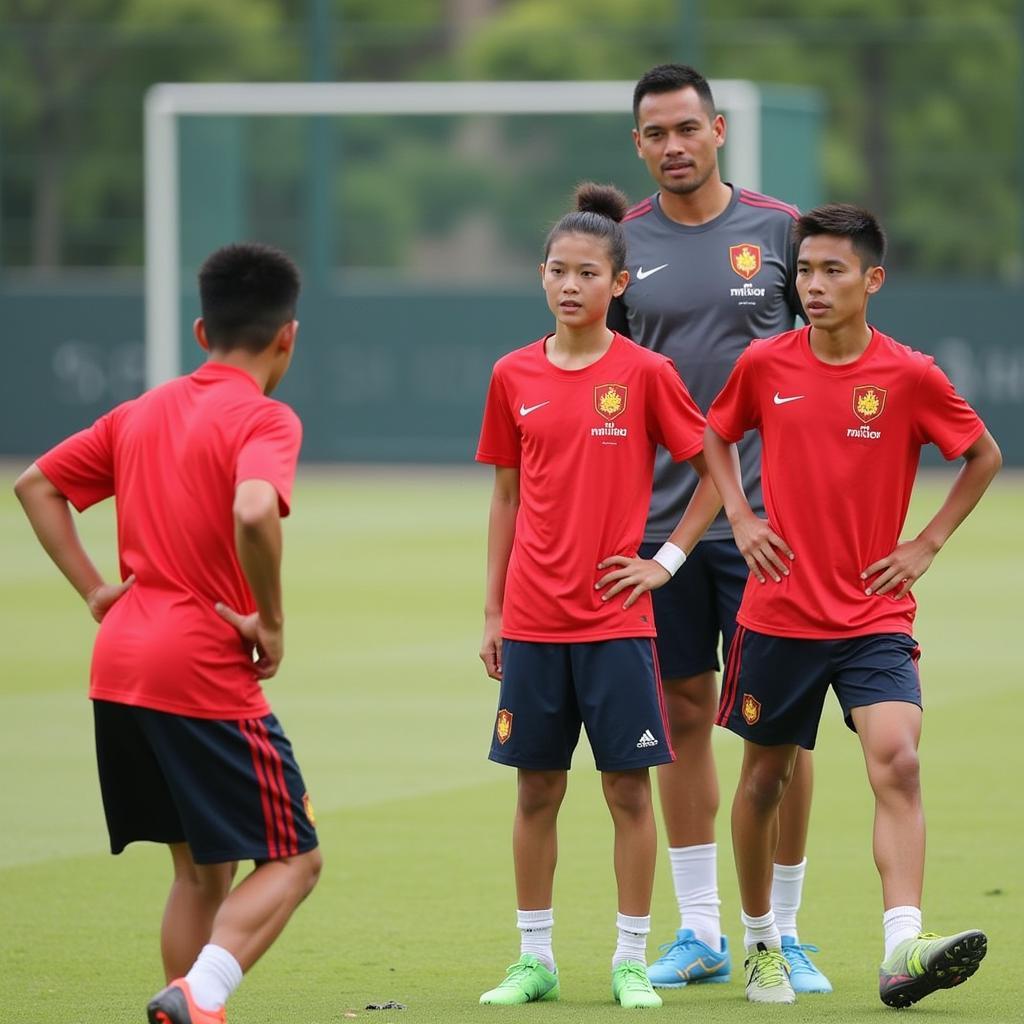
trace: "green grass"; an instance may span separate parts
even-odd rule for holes
[[[608,992],[615,909],[609,826],[585,740],[581,744],[562,820],[555,931],[564,999],[524,1009],[482,1008],[475,1002],[518,954],[509,842],[514,775],[486,761],[496,691],[477,661],[489,475],[480,472],[319,470],[302,474],[286,536],[288,658],[268,692],[296,747],[316,808],[326,863],[323,882],[230,1003],[231,1024],[343,1024],[351,1013],[374,1024],[519,1020],[528,1015],[547,1022],[622,1020]],[[156,933],[169,874],[169,858],[160,848],[136,845],[116,860],[108,855],[94,770],[86,683],[93,626],[84,608],[37,548],[10,492],[11,468],[0,473],[0,599],[6,665],[0,688],[0,993],[0,1020],[13,1024],[142,1021],[142,1005],[161,982]],[[934,996],[910,1012],[928,1021],[1008,1022],[1022,1019],[1022,779],[1019,629],[1024,561],[1017,538],[1024,515],[1024,481],[1002,479],[918,586],[926,714],[923,759],[929,845],[925,926],[940,932],[975,926],[988,930],[992,950],[979,975],[962,989]],[[890,1015],[875,994],[882,908],[870,848],[871,806],[858,746],[830,699],[819,739],[816,792],[801,935],[824,948],[818,959],[837,991],[767,1015],[797,1021],[875,1022]],[[736,977],[731,985],[667,993],[662,1018],[715,1022],[755,1016]],[[724,923],[739,945],[738,905],[724,812],[719,826]],[[664,856],[659,862],[651,948],[670,937],[677,921]],[[83,536],[109,571],[114,567],[112,515],[102,508],[80,519]],[[720,730],[716,738],[725,803],[736,779],[739,743]],[[924,481],[911,515],[917,524],[941,499],[948,478]],[[393,999],[409,1004],[405,1012],[364,1012],[365,1003]]]

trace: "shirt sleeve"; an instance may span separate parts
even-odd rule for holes
[[[738,358],[728,379],[708,411],[708,423],[724,440],[731,443],[738,442],[748,430],[759,428],[761,419],[753,384],[756,372],[752,366],[754,346],[749,346]]]
[[[99,419],[91,426],[65,439],[37,460],[38,467],[49,480],[80,513],[84,510],[114,494],[113,411]]]
[[[914,406],[917,434],[921,444],[933,443],[938,447],[945,459],[952,460],[961,456],[984,432],[984,423],[963,397],[958,394],[948,377],[935,363],[931,362],[920,381]]]
[[[672,362],[666,359],[653,376],[650,385],[647,406],[647,418],[648,432],[656,442],[666,448],[675,462],[682,462],[703,451],[703,436],[706,423],[703,415],[691,396]]]
[[[485,404],[482,424],[475,461],[511,468],[518,468],[521,460],[521,448],[519,431],[513,415],[497,365],[492,373]]]
[[[235,470],[235,487],[247,480],[263,480],[269,482],[278,493],[280,514],[283,518],[290,513],[291,496],[302,437],[301,421],[290,407],[275,401],[268,404],[258,417],[238,453]]]

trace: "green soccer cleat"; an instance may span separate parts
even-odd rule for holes
[[[615,1001],[625,1008],[657,1008],[663,1005],[662,999],[654,990],[647,973],[646,965],[638,961],[626,960],[612,970],[612,991]]]
[[[759,1003],[791,1004],[796,1002],[796,997],[789,978],[790,967],[780,948],[767,948],[764,943],[757,943],[756,948],[749,952],[744,964],[746,975],[746,997],[748,1001]]]
[[[532,954],[523,954],[517,962],[508,967],[505,979],[495,988],[483,994],[478,1002],[487,1005],[515,1005],[538,1001],[550,1001],[559,999],[559,983],[556,968],[552,973]]]
[[[976,972],[987,951],[987,937],[976,929],[945,937],[923,932],[918,937],[901,942],[881,965],[879,971],[879,990],[882,1003],[895,1008],[904,1008],[912,1005],[938,989],[954,987],[964,982]]]

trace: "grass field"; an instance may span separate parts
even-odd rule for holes
[[[315,804],[326,864],[321,885],[231,1002],[230,1024],[324,1024],[541,1020],[549,1023],[621,1020],[608,988],[615,910],[609,823],[584,739],[563,814],[555,909],[563,1001],[512,1010],[478,1007],[477,999],[518,955],[509,837],[514,795],[513,774],[486,761],[496,690],[478,662],[488,472],[342,470],[304,472],[286,531],[287,659],[268,692],[296,747]],[[38,550],[9,490],[14,468],[0,470],[0,603],[6,660],[0,693],[0,1020],[5,1024],[114,1024],[144,1020],[143,1004],[162,982],[156,933],[169,874],[169,857],[158,847],[135,846],[118,858],[109,857],[95,777],[86,679],[93,626],[83,606]],[[977,926],[989,932],[991,953],[974,981],[908,1011],[926,1021],[1010,1022],[1022,1020],[1024,926],[1021,660],[1015,640],[1022,609],[1024,481],[1005,476],[918,586],[926,713],[923,764],[930,846],[925,899],[925,927],[942,932]],[[744,1003],[742,982],[667,993],[662,1018],[715,1022],[762,1017],[795,1021],[875,1022],[890,1015],[875,992],[882,908],[870,848],[871,806],[858,746],[830,699],[819,739],[816,792],[801,935],[823,947],[818,961],[836,986],[833,997],[803,997],[797,1006],[762,1012]],[[739,945],[738,904],[724,811],[720,821],[723,921]],[[112,515],[105,507],[81,518],[82,533],[109,571],[114,567]],[[664,856],[658,864],[651,952],[677,925]],[[724,800],[731,798],[740,744],[721,730],[716,738]],[[949,478],[929,478],[918,490],[911,525],[936,506]],[[365,1011],[365,1004],[393,999],[408,1004],[405,1011]]]

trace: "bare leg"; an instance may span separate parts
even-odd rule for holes
[[[710,671],[690,678],[667,680],[663,682],[671,739],[677,758],[675,762],[658,767],[659,794],[669,847],[683,847],[706,844],[715,842],[715,819],[719,806],[719,790],[712,749],[711,738],[718,701],[716,674]]]
[[[199,867],[193,861],[187,843],[169,845],[174,867],[174,876],[165,908],[161,929],[161,954],[167,982],[186,974],[204,945],[209,942],[215,917],[230,890],[237,864],[229,863]]]
[[[544,910],[553,906],[553,881],[557,858],[557,815],[566,790],[567,771],[539,771],[519,769],[517,806],[513,832],[513,847],[518,909],[523,910]]]
[[[748,916],[761,917],[771,909],[772,870],[778,844],[779,824],[778,809],[793,772],[797,749],[795,745],[761,746],[745,740],[741,773],[732,808],[732,832],[734,855],[737,869],[742,909]]]
[[[650,914],[657,841],[656,826],[653,813],[650,778],[647,768],[629,771],[602,773],[602,784],[606,801],[614,823],[614,861],[618,892],[618,909],[621,914],[644,918]]]
[[[322,866],[322,859],[318,848],[296,856],[260,863],[226,898],[215,918],[209,941],[230,951],[244,971],[248,971],[276,939],[296,908],[315,886]]]
[[[813,756],[811,752],[802,748],[798,748],[793,774],[779,808],[779,840],[774,862],[785,865],[796,865],[801,863],[805,857],[813,790]]]
[[[873,849],[876,866],[881,877],[884,907],[921,906],[925,850],[925,825],[921,795],[918,754],[922,717],[920,708],[913,704],[900,702],[885,702],[852,710],[852,718],[862,745],[869,779],[875,798]]]

